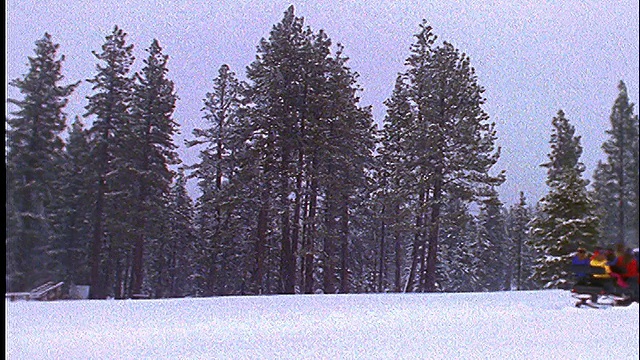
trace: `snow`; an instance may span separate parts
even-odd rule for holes
[[[584,358],[639,359],[639,308],[637,302],[628,307],[609,307],[601,309],[575,309],[569,292],[560,290],[487,293],[425,294],[300,295],[225,297],[152,300],[75,300],[47,302],[24,301],[6,302],[6,359],[356,359],[575,359]]]

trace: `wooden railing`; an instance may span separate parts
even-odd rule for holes
[[[29,292],[16,292],[6,293],[4,297],[11,301],[20,300],[38,300],[43,301],[54,300],[62,298],[63,294],[62,287],[64,284],[64,282],[60,282],[56,283],[50,281],[35,288]]]

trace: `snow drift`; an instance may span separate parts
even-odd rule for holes
[[[5,302],[7,359],[339,359],[452,359],[523,358],[532,359],[561,358],[565,359],[594,358],[639,359],[639,310],[637,302],[628,307],[611,307],[603,309],[579,309],[574,307],[568,291],[551,290],[543,291],[452,294],[404,294],[314,295],[229,297],[153,300],[91,300],[40,302]]]

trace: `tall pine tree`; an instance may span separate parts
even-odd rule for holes
[[[638,233],[639,220],[638,213],[640,185],[639,180],[639,130],[638,115],[633,114],[634,104],[629,101],[626,85],[621,81],[618,86],[619,94],[612,108],[610,118],[611,128],[605,132],[610,136],[608,140],[603,143],[602,148],[607,157],[605,162],[599,162],[594,173],[593,194],[600,221],[601,245],[606,246],[621,244],[638,246]]]
[[[130,183],[126,177],[128,166],[127,142],[131,137],[131,107],[133,82],[129,75],[134,60],[133,46],[126,43],[126,33],[116,26],[111,34],[107,36],[101,52],[93,52],[94,56],[103,64],[96,65],[97,74],[87,81],[91,83],[94,94],[87,97],[88,101],[86,117],[94,116],[90,130],[90,142],[93,165],[95,194],[92,222],[93,226],[92,245],[90,261],[91,275],[91,298],[102,298],[109,295],[123,296],[122,289],[113,282],[121,282],[122,256],[126,251],[123,237],[128,229],[126,216],[117,219],[116,210],[123,209],[122,198],[128,193],[120,191]],[[112,278],[114,272],[119,273]]]
[[[552,151],[548,154],[549,161],[541,165],[547,169],[547,184],[550,190],[541,200],[540,213],[536,215],[532,223],[533,246],[540,256],[536,260],[534,278],[539,285],[548,288],[565,287],[571,275],[568,266],[572,254],[578,246],[591,248],[596,244],[598,233],[597,229],[598,225],[597,218],[594,214],[594,209],[586,188],[588,182],[581,177],[585,169],[580,160],[582,149],[580,142],[580,137],[575,135],[575,130],[561,109],[552,121],[553,129],[550,142]]]
[[[90,156],[89,135],[87,130],[78,116],[72,125],[65,150],[59,185],[61,196],[57,206],[55,226],[56,230],[55,253],[61,276],[64,281],[76,284],[89,284],[89,264],[91,224],[91,215],[94,185],[91,170],[92,161]]]
[[[58,84],[63,80],[62,69],[63,56],[58,57],[59,45],[53,43],[51,35],[45,33],[44,37],[36,42],[35,56],[29,58],[29,71],[23,78],[12,80],[9,85],[17,88],[24,95],[24,99],[9,99],[8,102],[19,108],[11,113],[12,117],[7,117],[6,152],[6,215],[7,219],[6,238],[7,255],[6,260],[6,285],[8,291],[25,291],[45,280],[49,280],[52,263],[51,258],[48,254],[53,236],[52,217],[52,205],[59,197],[56,181],[60,174],[60,167],[64,144],[60,134],[66,129],[66,115],[63,111],[72,92],[78,83],[64,86]]]
[[[465,201],[472,201],[488,195],[492,187],[500,185],[504,180],[503,174],[493,176],[489,172],[498,159],[499,152],[495,147],[496,135],[493,124],[488,122],[489,117],[482,108],[485,100],[482,95],[485,90],[477,83],[477,77],[468,57],[446,41],[440,46],[435,45],[436,38],[430,27],[423,20],[407,61],[408,69],[396,84],[394,106],[399,112],[391,112],[385,122],[398,123],[392,127],[402,129],[399,134],[406,134],[399,149],[403,152],[398,157],[407,181],[403,185],[413,213],[413,240],[411,265],[405,288],[411,290],[435,291],[443,204],[449,194]],[[405,101],[405,105],[397,101]]]
[[[191,176],[198,179],[198,184],[201,194],[197,200],[197,207],[199,227],[198,248],[200,248],[198,262],[203,268],[198,285],[210,294],[230,294],[239,293],[245,270],[244,266],[250,255],[243,251],[243,243],[252,236],[241,224],[241,215],[251,211],[242,200],[247,195],[245,186],[252,187],[251,182],[235,182],[236,155],[244,144],[236,139],[242,138],[243,127],[239,118],[241,109],[245,101],[245,84],[239,81],[228,65],[224,64],[218,69],[218,75],[214,80],[213,90],[205,95],[203,111],[208,127],[203,129],[199,128],[194,129],[193,134],[197,139],[188,141],[188,147],[198,146],[202,148],[199,155],[200,161],[189,168],[193,171]]]
[[[169,168],[180,163],[172,137],[178,132],[178,125],[172,118],[177,98],[172,81],[167,78],[167,66],[168,56],[164,55],[157,40],[153,40],[147,51],[149,55],[144,61],[145,65],[140,73],[136,74],[131,108],[132,116],[131,122],[132,134],[127,144],[130,166],[134,171],[132,185],[133,202],[129,213],[137,213],[132,228],[134,235],[131,288],[130,294],[140,294],[143,286],[145,258],[145,245],[148,241],[162,237],[162,215],[169,196],[170,188],[175,173]]]
[[[215,183],[222,183],[222,193],[211,183],[197,205],[212,204],[206,213],[199,212],[199,226],[216,228],[218,212],[222,222],[230,214],[235,228],[225,234],[224,249],[213,250],[212,257],[225,257],[213,269],[241,258],[225,251],[232,248],[235,253],[254,253],[252,262],[243,261],[222,272],[229,279],[232,273],[248,281],[246,289],[256,293],[305,291],[346,292],[354,285],[350,278],[354,260],[348,252],[353,245],[354,232],[352,215],[365,198],[366,172],[374,144],[370,109],[358,106],[356,75],[346,66],[347,60],[340,47],[332,54],[330,38],[322,31],[312,32],[291,6],[285,13],[282,21],[274,26],[268,39],[261,39],[256,59],[247,69],[249,105],[228,115],[239,123],[224,123],[223,133],[217,124],[213,130],[207,157],[203,158],[201,172]],[[215,135],[222,134],[222,151],[218,151]],[[210,114],[214,119],[219,110],[215,109]],[[229,201],[234,201],[234,207],[228,207]]]

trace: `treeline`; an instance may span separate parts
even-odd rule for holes
[[[173,117],[177,97],[160,43],[152,41],[142,71],[130,74],[134,59],[124,31],[116,26],[99,51],[94,52],[97,63],[85,115],[92,122],[88,129],[78,116],[68,130],[64,107],[78,83],[60,86],[62,57],[49,34],[37,42],[27,75],[10,83],[21,91],[24,99],[8,99],[17,109],[6,120],[6,290],[25,291],[49,279],[91,285],[91,298],[128,298],[144,293],[156,298],[242,294],[461,291],[489,291],[563,286],[570,276],[564,264],[577,245],[638,244],[638,120],[622,83],[611,116],[610,140],[603,145],[607,160],[598,165],[591,188],[582,176],[580,139],[561,110],[552,122],[551,150],[547,164],[549,193],[533,208],[522,193],[519,202],[507,208],[499,199],[497,189],[506,176],[493,168],[500,156],[495,129],[483,107],[485,100],[469,57],[447,42],[438,43],[431,27],[423,21],[389,100],[382,128],[375,127],[370,108],[359,105],[357,75],[349,67],[341,45],[334,46],[326,33],[312,30],[290,7],[266,39],[260,40],[255,61],[248,65],[244,82],[226,65],[222,65],[203,101],[204,128],[195,129],[187,145],[199,149],[199,159],[194,165],[182,166],[172,138],[179,129]],[[185,187],[190,178],[197,182],[200,196],[192,201]]]

